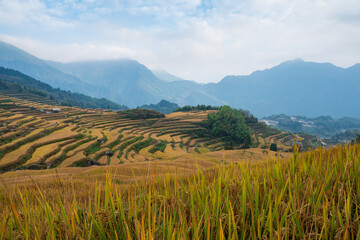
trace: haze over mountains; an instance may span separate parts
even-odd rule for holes
[[[261,71],[257,71],[248,76],[227,76],[220,82],[216,84],[208,84],[204,86],[206,92],[236,107],[244,106],[256,115],[260,116],[269,115],[276,113],[284,113],[288,115],[302,115],[313,117],[324,115],[329,115],[336,118],[345,116],[354,117],[360,117],[360,110],[357,106],[360,101],[360,63],[345,69],[329,63],[324,63],[306,62],[302,60],[295,60],[285,62],[272,68]]]
[[[212,96],[205,93],[200,85],[190,81],[181,80],[173,81],[164,81],[155,76],[148,68],[134,60],[123,59],[121,60],[94,61],[66,63],[68,64],[49,62],[52,66],[68,74],[74,75],[82,81],[92,85],[98,86],[107,90],[106,97],[113,101],[120,102],[128,106],[133,107],[145,104],[156,103],[163,99],[183,105],[186,104],[195,104],[204,101],[210,104],[220,104],[222,103]]]
[[[158,71],[154,73],[145,66],[133,60],[124,59],[120,60],[94,61],[67,63],[47,62],[37,58],[11,45],[0,42],[0,66],[17,70],[53,86],[68,90],[87,94],[94,97],[105,97],[118,103],[133,107],[145,104],[156,103],[163,99],[183,105],[209,104],[214,105],[229,105],[233,107],[250,110],[254,115],[261,117],[273,114],[302,115],[313,117],[323,115],[329,115],[336,118],[346,116],[360,118],[360,110],[357,106],[360,100],[360,63],[348,68],[341,68],[329,63],[318,63],[296,60],[285,62],[272,68],[261,71],[257,71],[247,76],[227,76],[218,83],[198,84],[192,81],[186,81],[166,73]]]
[[[47,64],[47,62],[36,57],[12,45],[0,41],[0,66],[7,68],[16,70],[21,72],[27,75],[43,82],[49,84],[53,87],[57,88],[61,88],[63,90],[70,90],[74,92],[84,93],[88,94],[96,90],[100,92],[97,88],[86,83],[71,75],[62,72],[54,68]],[[102,95],[100,93],[96,96]]]

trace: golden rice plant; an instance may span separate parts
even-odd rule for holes
[[[360,154],[360,145],[345,144],[327,149],[321,148],[300,154],[296,151],[290,159],[283,160],[270,157],[264,162],[246,162],[242,164],[224,164],[215,169],[209,169],[205,171],[196,170],[192,176],[181,176],[180,169],[178,174],[161,177],[153,177],[151,181],[139,181],[129,185],[119,185],[109,173],[105,182],[85,185],[78,182],[58,179],[52,182],[24,185],[4,186],[0,192],[0,239],[7,239],[360,239]]]

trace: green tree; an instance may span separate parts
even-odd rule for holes
[[[277,151],[277,144],[273,143],[271,143],[270,148],[271,151]]]
[[[225,143],[226,148],[230,149],[237,145],[242,147],[247,148],[251,146],[251,136],[249,127],[245,123],[244,117],[241,111],[239,111],[228,106],[222,106],[217,113],[212,113],[208,114],[207,120],[203,121],[201,125],[204,127],[205,131],[204,135],[213,138],[221,138]]]

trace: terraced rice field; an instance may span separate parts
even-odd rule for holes
[[[84,167],[95,166],[118,166],[156,161],[168,162],[173,161],[196,161],[204,159],[212,163],[224,161],[224,153],[230,159],[238,159],[255,160],[261,158],[268,154],[267,150],[261,149],[273,142],[277,143],[280,149],[284,152],[291,150],[289,135],[277,132],[265,137],[255,132],[252,137],[258,148],[246,150],[223,151],[224,144],[216,140],[197,139],[189,135],[189,131],[199,128],[198,123],[204,120],[211,111],[181,112],[172,113],[161,119],[144,119],[132,120],[124,117],[117,112],[88,109],[82,109],[75,107],[60,107],[61,113],[55,113],[50,110],[57,106],[53,106],[48,103],[36,103],[31,101],[0,95],[0,172],[31,169],[42,169]]]

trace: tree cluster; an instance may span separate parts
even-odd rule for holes
[[[243,113],[240,111],[227,106],[220,107],[218,112],[208,114],[208,118],[201,123],[202,129],[198,132],[202,137],[215,138],[221,138],[225,143],[225,149],[232,149],[236,146],[242,148],[250,148],[252,141],[250,130],[250,128],[246,125]]]
[[[218,110],[221,108],[217,106],[205,105],[201,105],[193,106],[185,105],[187,106],[180,107],[173,111],[176,112],[182,112],[199,111],[214,110]]]
[[[132,110],[127,110],[119,111],[118,114],[123,118],[138,119],[148,119],[159,118],[163,118],[166,116],[162,113],[158,112],[154,110],[144,109],[130,109]]]
[[[161,113],[166,114],[171,113],[175,110],[179,108],[179,105],[175,103],[172,103],[166,100],[162,100],[157,104],[155,104],[143,105],[136,108],[143,109],[150,109],[155,110]]]

